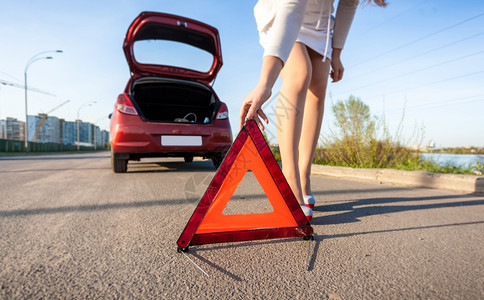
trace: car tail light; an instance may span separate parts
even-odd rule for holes
[[[221,106],[218,112],[216,120],[217,119],[228,119],[229,115],[228,109],[225,103],[221,103]]]
[[[138,114],[131,101],[127,95],[123,94],[122,94],[118,96],[116,104],[116,109],[122,113],[132,115],[138,115]]]

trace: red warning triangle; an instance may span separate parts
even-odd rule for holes
[[[191,245],[241,241],[277,238],[310,236],[313,231],[272,153],[255,121],[249,119],[238,135],[207,189],[177,242],[179,249],[183,249]],[[273,208],[272,212],[224,215],[223,211],[248,170],[252,171],[265,193]]]

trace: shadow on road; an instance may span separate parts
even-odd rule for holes
[[[187,163],[182,161],[160,161],[158,162],[142,162],[128,163],[128,169],[127,174],[146,173],[171,172],[181,171],[194,172],[205,172],[210,171],[215,172],[216,170],[213,166],[212,161],[195,161],[191,163]]]
[[[211,267],[226,275],[238,281],[241,281],[239,277],[227,271],[214,263],[209,261],[196,252],[212,251],[217,250],[244,247],[249,247],[297,242],[301,242],[302,247],[301,251],[306,251],[307,243],[301,238],[288,238],[286,239],[262,240],[212,245],[196,246],[192,246],[190,253]],[[474,222],[468,222],[445,224],[424,226],[400,228],[396,229],[382,230],[359,232],[355,232],[342,234],[326,235],[322,235],[314,234],[314,240],[310,252],[308,270],[309,271],[313,270],[316,266],[318,251],[325,239],[340,238],[350,237],[360,235],[375,234],[404,231],[417,230],[423,230],[427,229],[438,228],[484,224],[484,221],[478,221]]]
[[[20,173],[39,172],[52,172],[67,171],[71,171],[90,170],[108,170],[111,168],[107,167],[100,167],[96,168],[88,167],[78,167],[74,168],[69,168],[49,169],[34,169],[14,170],[3,170],[0,172],[7,173]]]
[[[55,154],[46,155],[44,154],[20,155],[16,155],[0,156],[0,161],[4,160],[7,161],[12,160],[16,161],[29,160],[72,160],[89,159],[110,158],[110,154],[104,155],[85,155],[74,153],[70,154],[61,154],[63,155]]]
[[[468,222],[456,223],[436,225],[425,226],[411,227],[392,229],[361,232],[357,232],[341,234],[329,235],[324,235],[320,236],[320,240],[335,238],[339,238],[350,237],[359,235],[376,234],[383,233],[396,232],[414,230],[419,230],[435,228],[451,227],[460,226],[466,226],[471,225],[484,224],[484,221],[477,221],[473,222]]]
[[[328,205],[322,205],[315,207],[316,211],[334,212],[343,211],[342,213],[318,217],[314,217],[311,223],[315,225],[325,225],[358,222],[360,217],[372,215],[394,213],[399,212],[438,208],[484,205],[484,200],[474,200],[432,203],[433,204],[409,205],[388,205],[392,203],[454,199],[459,198],[470,199],[463,195],[443,195],[417,198],[412,197],[390,198],[386,197],[378,198],[363,199],[354,201]],[[83,205],[42,208],[10,210],[0,210],[0,217],[15,217],[44,214],[83,212],[118,209],[146,208],[147,207],[173,205],[188,204],[192,205],[200,200],[185,196],[185,199],[169,199],[165,200],[117,203],[113,203],[90,205]],[[266,195],[251,195],[246,198],[263,197]]]
[[[243,281],[240,277],[230,272],[218,265],[213,262],[212,262],[207,259],[196,253],[196,251],[192,250],[188,253],[208,265],[212,268],[218,271],[227,276],[228,276],[236,281]]]
[[[341,211],[342,213],[318,217],[313,218],[312,223],[318,225],[340,224],[347,223],[360,222],[359,218],[372,215],[380,215],[408,211],[465,206],[484,205],[484,200],[474,200],[447,202],[443,201],[437,203],[408,205],[390,205],[388,204],[396,203],[422,201],[426,201],[443,200],[460,198],[469,199],[468,196],[452,195],[445,195],[441,196],[419,197],[390,197],[362,199],[354,201],[328,205],[323,205],[315,207],[315,211],[333,212],[337,212]]]
[[[50,214],[64,213],[85,212],[119,209],[131,209],[151,207],[156,206],[173,205],[177,205],[187,203],[187,200],[177,199],[175,200],[169,200],[147,201],[137,202],[115,203],[104,204],[90,205],[85,205],[67,206],[47,208],[24,209],[14,210],[8,210],[0,211],[0,217],[21,217],[33,215]]]

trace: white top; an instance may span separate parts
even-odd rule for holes
[[[264,49],[264,56],[270,55],[278,57],[284,62],[286,61],[294,43],[297,40],[307,45],[325,57],[331,53],[331,43],[330,36],[332,36],[332,48],[343,48],[347,36],[359,1],[357,0],[339,0],[336,18],[332,17],[334,0],[259,0],[254,8],[254,13],[260,35],[260,42]]]

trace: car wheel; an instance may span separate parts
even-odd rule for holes
[[[193,158],[195,157],[192,156],[186,156],[185,155],[184,160],[186,163],[190,163],[193,162]]]
[[[127,171],[127,167],[128,161],[127,159],[123,159],[117,158],[112,157],[112,168],[115,174],[116,173],[126,173]]]
[[[221,152],[213,154],[211,158],[214,166],[217,170],[218,169],[222,162],[225,157],[226,152]]]

